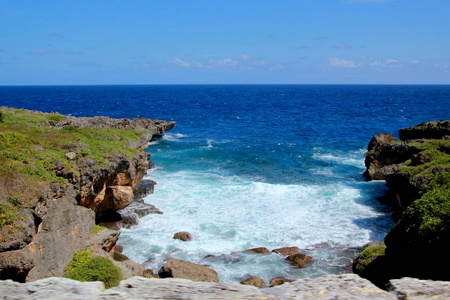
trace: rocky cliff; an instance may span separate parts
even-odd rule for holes
[[[386,283],[389,279],[407,276],[427,279],[450,280],[450,276],[447,270],[450,266],[450,241],[450,121],[424,123],[408,128],[399,130],[400,141],[396,139],[390,134],[380,134],[373,137],[369,144],[366,156],[366,176],[369,180],[374,179],[385,180],[390,191],[394,196],[402,212],[399,216],[397,224],[390,230],[383,243],[377,243],[368,245],[354,262],[354,271],[380,285]]]
[[[144,151],[153,136],[172,129],[176,123],[146,119],[113,119],[105,117],[81,118],[1,107],[3,121],[0,125],[0,211],[2,219],[0,230],[0,279],[12,279],[18,281],[31,281],[52,276],[64,276],[64,270],[76,252],[90,245],[101,255],[97,248],[107,251],[111,251],[120,233],[113,231],[103,231],[102,235],[93,235],[95,220],[100,221],[104,213],[124,208],[134,200],[133,190],[139,185],[149,166],[150,154]],[[131,272],[128,276],[141,275],[143,270],[139,274]]]

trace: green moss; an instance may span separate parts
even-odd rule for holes
[[[358,273],[361,274],[364,270],[376,257],[384,254],[386,249],[386,245],[372,245],[374,246],[369,246],[365,247],[363,251],[359,254],[358,259],[359,263],[356,268],[357,268]]]
[[[120,253],[116,252],[114,252],[113,254],[113,258],[116,262],[117,261],[121,262],[126,261],[130,259],[126,256]]]
[[[104,227],[99,225],[95,225],[93,230],[92,235],[94,235],[98,233],[100,231],[106,228]]]
[[[21,206],[15,203],[14,202],[15,199],[9,199],[9,201],[5,202],[4,203],[0,202],[0,231],[4,228],[2,227],[8,225],[15,226],[14,222],[19,219],[20,219],[20,216],[16,213],[21,210]],[[15,229],[19,229],[18,225]]]
[[[106,288],[110,288],[118,285],[122,278],[122,274],[121,269],[114,265],[111,261],[106,258],[102,257],[96,257],[88,259],[85,263],[80,264],[73,269],[67,272],[66,277],[72,279],[85,282],[88,281],[103,281]]]
[[[447,149],[450,149],[450,140],[424,140],[419,142],[411,143],[411,145],[419,147],[422,151],[419,153],[417,155],[423,163],[419,164],[414,164],[412,160],[405,161],[405,166],[398,167],[398,170],[404,175],[409,177],[418,176],[426,177],[430,179],[434,177],[433,173],[433,169],[437,167],[450,167],[450,155]]]
[[[84,250],[79,251],[75,253],[71,261],[64,271],[68,272],[71,271],[76,270],[80,265],[84,264],[90,260],[93,253],[93,251],[89,249],[88,245]]]

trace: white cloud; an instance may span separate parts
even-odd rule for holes
[[[203,66],[200,62],[194,61],[185,61],[181,59],[177,58],[169,62],[171,63],[178,66],[188,68],[202,68]]]
[[[399,61],[394,59],[386,59],[386,63],[389,64],[395,64],[399,63]]]
[[[332,47],[336,49],[351,49],[354,47],[345,44],[343,43],[337,43],[332,46]]]
[[[233,67],[238,65],[238,61],[234,60],[230,58],[224,58],[226,59],[214,60],[210,60],[209,63],[210,67]]]
[[[145,68],[150,68],[151,66],[151,65],[147,63],[144,63],[140,65]]]
[[[434,64],[434,67],[441,69],[445,69],[449,68],[448,64]]]
[[[356,64],[352,61],[331,57],[329,57],[328,60],[331,66],[335,68],[356,68]]]
[[[241,58],[242,60],[247,61],[251,58],[250,57],[246,55],[242,55]]]
[[[413,64],[418,64],[421,62],[418,60],[411,60],[410,62]]]

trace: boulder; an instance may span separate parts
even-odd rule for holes
[[[247,285],[255,286],[256,287],[260,288],[264,288],[266,285],[263,279],[262,279],[258,277],[252,277],[250,278],[249,278],[240,282],[240,284]]]
[[[300,268],[304,268],[307,264],[313,260],[313,258],[312,257],[302,253],[298,253],[298,254],[289,255],[286,259],[288,261],[289,261],[296,266]]]
[[[156,182],[152,180],[148,179],[144,179],[136,188],[134,191],[134,195],[135,199],[141,199],[151,194],[153,194],[154,190],[154,186],[156,185]]]
[[[181,231],[174,234],[173,239],[177,239],[183,241],[191,241],[192,239],[192,235],[190,233],[185,231]]]
[[[126,207],[132,202],[134,198],[133,189],[131,186],[110,186],[106,188],[105,194],[105,198],[113,197],[112,198],[111,200],[112,206],[109,208],[118,210]]]
[[[450,282],[446,281],[418,280],[420,279],[404,277],[406,278],[390,280],[387,289],[390,292],[394,294],[400,299],[450,299]]]
[[[264,254],[268,254],[272,253],[266,248],[264,247],[256,247],[258,248],[253,248],[245,250],[245,252],[258,253]]]
[[[292,282],[295,280],[284,278],[286,277],[275,277],[270,280],[270,285],[271,287],[281,285],[287,282],[290,283],[288,282]]]
[[[215,282],[219,282],[218,276],[216,271],[205,266],[200,265],[176,259],[169,259],[161,268],[158,273],[161,278],[181,278],[196,281]]]
[[[291,247],[285,247],[272,250],[272,252],[274,252],[278,254],[286,256],[300,253],[300,248],[295,246]]]

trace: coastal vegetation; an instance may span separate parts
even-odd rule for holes
[[[114,265],[111,261],[106,258],[102,257],[88,257],[85,261],[77,263],[68,270],[65,277],[72,279],[85,282],[86,281],[100,281],[104,282],[106,288],[114,287],[118,285],[122,279],[122,273],[120,268]]]
[[[143,131],[89,127],[83,128],[77,128],[73,126],[67,126],[60,129],[53,129],[49,124],[62,121],[65,116],[55,113],[42,113],[10,108],[2,107],[0,113],[0,231],[5,225],[14,226],[15,221],[21,216],[17,213],[23,208],[33,206],[45,192],[49,183],[55,183],[63,186],[69,181],[61,175],[61,171],[72,172],[77,176],[77,164],[80,159],[88,159],[99,165],[108,165],[110,156],[119,152],[130,158],[140,150],[129,146],[129,142],[137,141],[144,133]],[[67,156],[70,151],[74,156]]]

